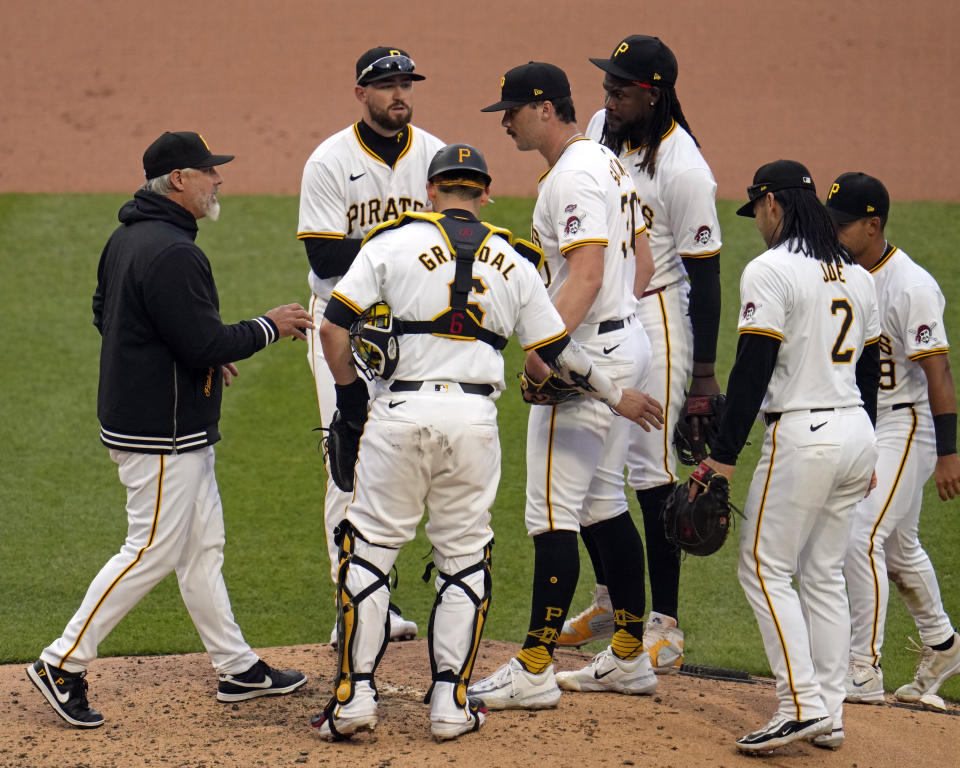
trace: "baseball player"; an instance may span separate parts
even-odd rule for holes
[[[183,601],[219,676],[217,700],[231,702],[292,692],[307,682],[302,672],[273,670],[250,648],[233,616],[222,573],[224,538],[223,512],[214,469],[223,388],[238,374],[235,364],[285,336],[303,337],[312,320],[298,303],[277,307],[251,320],[224,326],[219,313],[219,299],[208,259],[195,243],[199,218],[219,218],[218,190],[223,180],[217,168],[233,159],[233,155],[214,155],[199,133],[165,132],[142,155],[146,182],[119,211],[120,223],[102,252],[93,302],[94,324],[102,336],[97,410],[101,440],[109,450],[127,494],[128,533],[123,546],[101,569],[90,584],[82,603],[61,634],[26,671],[58,716],[77,728],[102,726],[104,717],[88,705],[86,669],[97,656],[99,643],[155,585],[175,570]]]
[[[945,679],[960,673],[960,639],[944,609],[934,568],[918,539],[918,524],[924,485],[932,473],[942,500],[960,495],[960,462],[956,450],[956,395],[949,365],[949,350],[943,318],[945,300],[934,278],[884,237],[889,209],[889,195],[880,180],[862,173],[844,173],[832,185],[825,205],[838,227],[840,241],[875,280],[880,311],[880,381],[876,430],[879,453],[876,491],[858,504],[844,567],[851,609],[850,662],[846,679],[846,701],[881,704],[885,699],[880,663],[889,588],[887,577],[896,585],[914,619],[923,644],[914,681],[897,689],[896,695],[901,701],[916,702],[925,694],[935,694]]]
[[[676,462],[670,440],[683,404],[688,380],[690,397],[719,393],[714,368],[720,313],[719,256],[721,237],[715,202],[716,183],[685,118],[675,88],[678,69],[675,55],[657,38],[633,34],[618,43],[609,59],[591,59],[604,73],[605,108],[594,115],[585,132],[615,152],[633,180],[656,269],[639,301],[638,316],[650,340],[652,352],[646,388],[664,406],[665,430],[651,433],[632,428],[627,459],[629,486],[634,489],[643,514],[652,606],[645,628],[644,645],[656,671],[670,671],[682,666],[684,634],[677,624],[680,551],[665,540],[661,509],[676,480]],[[595,570],[597,585],[593,604],[565,624],[558,644],[576,646],[613,634],[613,614],[590,526],[580,530]],[[698,422],[691,427],[700,430],[705,426]]]
[[[424,210],[430,206],[425,194],[427,165],[444,142],[411,125],[413,82],[424,80],[407,53],[397,47],[379,46],[366,51],[357,61],[355,95],[361,107],[361,119],[322,142],[309,157],[304,169],[301,188],[298,237],[305,245],[311,268],[308,278],[312,293],[310,307],[315,327],[308,338],[308,360],[314,376],[322,428],[328,427],[335,408],[335,393],[317,333],[331,293],[356,256],[364,236],[378,224],[399,217],[403,212]],[[332,577],[335,582],[338,553],[332,532],[342,518],[349,497],[328,479],[324,501],[324,521]],[[402,617],[396,606],[391,607],[391,639],[412,639],[417,633],[417,624]],[[331,643],[337,634],[334,627]]]
[[[658,685],[642,642],[644,601],[642,541],[628,511],[622,483],[628,423],[594,400],[579,399],[560,405],[531,407],[528,423],[526,463],[526,527],[535,544],[534,581],[529,629],[521,651],[490,676],[474,685],[469,691],[491,709],[555,707],[562,687],[569,690],[605,690],[649,695]],[[639,257],[641,273],[649,274],[649,251],[635,252],[642,230],[633,216],[634,189],[628,173],[611,151],[579,133],[566,73],[550,64],[534,62],[508,70],[501,82],[502,99],[483,111],[504,111],[501,123],[521,151],[536,149],[550,166],[540,179],[532,230],[546,257],[541,274],[568,331],[594,363],[622,386],[642,386],[650,355],[649,341],[635,317],[636,299],[633,292]],[[555,675],[551,659],[576,586],[579,570],[577,531],[584,525],[592,525],[617,621],[611,644],[584,669]],[[526,376],[540,382],[549,371],[537,354],[527,353]]]
[[[873,282],[839,245],[832,222],[818,198],[808,170],[798,162],[779,160],[760,167],[748,189],[749,202],[736,213],[753,218],[769,249],[746,265],[741,280],[738,354],[727,385],[727,408],[721,419],[719,441],[694,477],[710,468],[729,478],[758,410],[767,426],[761,456],[748,492],[740,534],[739,579],[759,624],[769,664],[776,678],[779,709],[767,725],[735,741],[743,752],[766,752],[802,738],[833,749],[843,743],[842,708],[849,643],[849,614],[842,569],[855,504],[868,492],[877,455],[873,431],[878,375],[879,318]]]
[[[494,400],[505,387],[501,349],[514,331],[527,351],[536,350],[551,366],[579,383],[597,401],[635,419],[656,419],[656,404],[637,391],[622,389],[571,340],[533,265],[511,246],[511,234],[479,221],[476,215],[488,199],[490,176],[480,151],[466,144],[453,144],[439,151],[430,165],[427,191],[436,213],[409,212],[371,232],[328,305],[320,333],[325,355],[336,382],[338,409],[349,416],[366,413],[367,389],[352,364],[349,329],[365,307],[384,300],[392,309],[392,326],[400,331],[394,377],[376,382],[377,391],[364,430],[355,472],[357,492],[337,533],[341,547],[338,586],[340,610],[339,662],[334,698],[313,722],[325,739],[343,738],[377,725],[377,695],[373,677],[384,647],[389,588],[388,574],[401,546],[413,539],[425,504],[431,514],[425,529],[433,547],[437,595],[430,621],[429,644],[433,682],[427,696],[432,734],[440,741],[479,729],[485,714],[467,699],[466,691],[489,604],[491,587],[490,561],[493,533],[488,523],[500,475],[500,451]]]

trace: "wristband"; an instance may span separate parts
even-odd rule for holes
[[[365,421],[369,393],[366,382],[358,377],[348,385],[335,385],[337,408],[346,421]]]
[[[715,373],[710,373],[712,374],[692,374],[691,378],[713,378],[715,377]]]
[[[957,413],[945,413],[933,415],[933,420],[936,443],[936,452],[938,457],[945,456],[957,453],[956,443],[957,421]]]

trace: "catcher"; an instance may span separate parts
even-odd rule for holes
[[[334,291],[319,332],[325,356],[335,380],[339,415],[363,435],[360,440],[331,438],[331,463],[357,479],[354,497],[336,534],[341,553],[338,574],[338,661],[334,696],[312,722],[324,739],[338,740],[376,727],[378,702],[374,675],[385,647],[390,585],[387,577],[402,545],[413,539],[425,505],[430,511],[425,531],[433,547],[437,594],[428,626],[432,684],[427,694],[432,735],[440,742],[479,729],[485,716],[466,694],[491,598],[491,547],[490,512],[500,476],[500,451],[494,399],[504,389],[502,349],[514,331],[526,350],[534,350],[567,380],[641,426],[659,428],[662,420],[660,404],[635,389],[622,389],[594,366],[570,337],[535,268],[516,246],[531,254],[535,249],[515,242],[510,233],[478,221],[477,214],[489,196],[490,175],[481,153],[467,144],[453,144],[439,151],[429,166],[427,192],[436,213],[409,213],[370,232],[351,268]],[[375,397],[365,424],[367,388],[357,374],[351,351],[351,327],[361,365],[376,370]],[[381,307],[365,315],[363,309],[384,301],[393,310],[388,318]],[[358,452],[357,458],[336,455],[342,446]]]

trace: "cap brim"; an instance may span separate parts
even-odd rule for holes
[[[371,72],[362,82],[357,85],[365,86],[381,80],[399,76],[404,76],[413,81],[421,81],[426,79],[425,76],[412,72],[386,72],[374,75]]]
[[[196,164],[196,168],[205,168],[217,166],[227,163],[233,160],[236,157],[232,155],[211,155],[201,163]]]
[[[754,204],[756,199],[749,201],[738,209],[735,215],[752,218],[755,218],[754,208]]]
[[[512,100],[501,100],[501,101],[483,108],[479,111],[484,112],[491,112],[502,111],[513,108],[522,106],[533,102]]]
[[[633,75],[620,67],[608,59],[600,58],[590,58],[589,61],[599,68],[617,77],[631,82],[636,79]]]
[[[826,209],[828,214],[836,225],[842,225],[856,220],[860,218],[866,218],[857,214],[853,214],[834,208],[827,206]]]

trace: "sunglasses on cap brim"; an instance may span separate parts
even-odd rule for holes
[[[366,77],[372,73],[377,74],[408,74],[413,72],[415,68],[415,63],[411,58],[405,55],[398,54],[394,54],[377,59],[364,68],[357,79],[357,83],[361,84]]]

